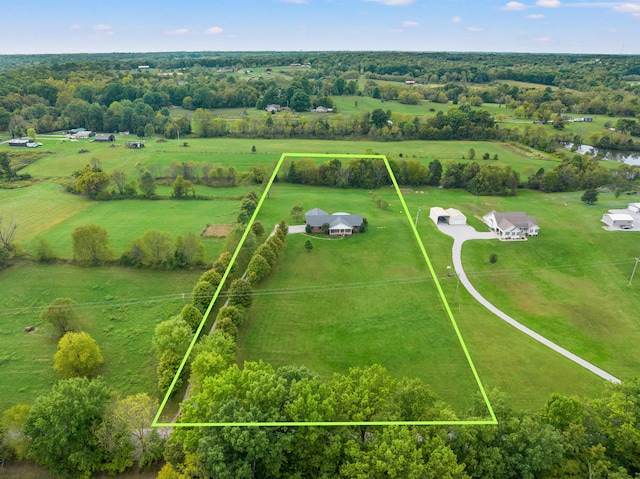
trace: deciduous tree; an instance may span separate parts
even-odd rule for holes
[[[200,237],[195,232],[187,232],[186,234],[177,238],[176,242],[175,255],[176,265],[180,267],[191,267],[191,266],[204,264],[206,256],[206,252]]]
[[[49,394],[37,398],[29,413],[24,428],[24,433],[30,440],[28,456],[42,466],[48,468],[55,476],[74,478],[82,478],[89,477],[100,468],[104,452],[97,439],[95,433],[102,423],[104,413],[110,398],[109,390],[100,379],[90,380],[83,377],[77,377],[61,381],[55,384]]]
[[[598,191],[594,188],[590,188],[586,190],[585,191],[581,198],[581,201],[588,205],[591,205],[596,203],[598,199]]]
[[[193,332],[184,319],[177,317],[162,322],[157,325],[155,329],[152,341],[153,347],[157,358],[161,358],[166,351],[171,351],[182,358],[186,352],[193,336]]]
[[[57,256],[51,244],[44,237],[40,237],[35,240],[32,249],[32,253],[36,261],[44,263],[52,262],[56,260]]]
[[[228,291],[229,299],[229,304],[246,308],[250,308],[252,301],[253,288],[248,281],[241,279],[236,279],[231,284]]]
[[[143,251],[143,264],[156,267],[163,266],[167,266],[171,264],[174,251],[173,240],[170,233],[163,231],[153,229],[145,232],[141,239]]]
[[[203,315],[194,305],[190,304],[186,304],[183,308],[181,312],[181,317],[189,326],[194,333],[200,324],[202,320]]]
[[[93,265],[98,265],[110,259],[112,254],[108,247],[108,234],[107,230],[97,225],[89,225],[76,228],[72,233],[73,250],[75,259],[82,263]]]
[[[100,349],[94,339],[87,332],[67,332],[60,340],[58,344],[58,349],[54,356],[54,369],[65,378],[77,377],[81,376],[86,377],[92,377],[97,374],[104,361]]]
[[[147,198],[151,198],[154,196],[156,187],[155,179],[151,172],[145,170],[141,175],[139,183],[140,189]]]
[[[41,318],[51,324],[57,336],[61,337],[73,328],[73,326],[77,319],[77,316],[73,308],[75,302],[69,298],[56,298],[51,304],[47,306],[41,314]]]

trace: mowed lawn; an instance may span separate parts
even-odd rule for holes
[[[57,345],[51,327],[39,318],[42,308],[57,298],[70,298],[75,301],[78,318],[76,329],[88,332],[96,341],[106,362],[101,373],[111,388],[123,395],[145,392],[156,398],[156,361],[153,355],[151,341],[155,326],[179,312],[183,305],[181,294],[190,292],[199,275],[198,271],[170,272],[110,267],[88,268],[66,265],[45,265],[25,264],[15,266],[0,272],[0,357],[0,375],[3,379],[3,386],[0,390],[0,411],[19,403],[32,404],[36,397],[47,392],[59,376],[53,369],[53,358]],[[37,327],[34,332],[24,333],[26,326]]]
[[[640,284],[627,287],[640,241],[639,233],[603,230],[600,218],[608,209],[625,207],[629,197],[614,198],[613,194],[601,194],[598,204],[586,207],[580,200],[581,192],[552,194],[522,191],[514,198],[479,197],[460,191],[429,189],[425,196],[413,195],[406,197],[412,211],[421,206],[424,215],[431,206],[459,208],[479,231],[486,231],[487,227],[476,218],[494,209],[501,211],[521,211],[536,216],[541,227],[540,236],[525,242],[469,241],[463,246],[463,264],[471,282],[493,304],[539,333],[622,379],[635,377],[640,366],[636,345],[640,339]],[[421,216],[419,228],[438,274],[444,278],[443,285],[484,382],[507,392],[522,408],[533,409],[539,407],[551,392],[595,396],[601,390],[604,381],[511,328],[475,302],[461,286],[455,302],[456,279],[446,277],[446,267],[450,264],[452,240],[439,232],[426,216]],[[492,265],[488,259],[491,253],[498,254],[498,262]]]
[[[364,214],[370,223],[366,233],[343,239],[331,239],[323,235],[312,236],[313,251],[307,252],[303,244],[310,236],[298,234],[289,235],[281,257],[267,280],[259,285],[247,320],[240,331],[238,346],[240,363],[246,360],[263,360],[277,366],[289,364],[303,365],[328,379],[335,373],[347,373],[350,367],[381,364],[397,377],[421,378],[461,415],[478,389],[467,361],[413,236],[406,216],[399,211],[397,197],[387,212],[379,210],[366,191],[291,187],[279,184],[266,204],[263,217],[270,221],[277,210],[287,218],[293,198],[302,199],[306,210],[317,206],[330,212],[345,211]]]
[[[640,356],[637,349],[640,339],[640,280],[628,287],[635,260],[640,252],[640,234],[636,232],[618,231],[604,231],[600,218],[610,208],[624,208],[628,199],[602,195],[598,205],[587,206],[579,201],[580,193],[543,195],[531,192],[524,192],[516,198],[494,198],[492,208],[503,211],[523,211],[536,216],[541,227],[540,236],[525,242],[509,243],[474,241],[464,245],[463,260],[471,281],[486,298],[528,326],[564,347],[622,379],[636,377],[640,368]],[[492,252],[498,254],[499,261],[492,266],[487,259]]]

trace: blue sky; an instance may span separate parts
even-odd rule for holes
[[[162,0],[113,1],[94,4],[65,0],[32,0],[22,8],[6,13],[0,33],[0,54],[32,53],[123,52],[166,51],[329,50],[475,51],[640,54],[640,0],[613,1],[567,0],[290,0],[228,0],[224,1]]]

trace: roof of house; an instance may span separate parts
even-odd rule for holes
[[[333,228],[345,227],[354,228],[361,226],[363,221],[361,214],[335,213],[330,215],[324,211],[318,208],[314,208],[305,214],[306,218],[306,223],[312,227],[322,227],[323,224],[328,223]]]
[[[431,207],[430,211],[430,215],[433,219],[434,216],[442,217],[443,216],[451,218],[465,218],[467,217],[458,210],[454,208],[443,209],[442,207],[436,206],[435,207]]]
[[[603,216],[608,216],[614,221],[633,221],[634,219],[631,215],[627,214],[615,213],[608,213]]]
[[[532,216],[528,216],[523,212],[513,212],[501,213],[493,211],[486,215],[485,218],[493,214],[497,225],[502,231],[509,231],[516,227],[525,230],[538,226],[536,218]]]
[[[94,139],[97,141],[102,141],[100,140],[107,141],[112,141],[116,138],[115,137],[113,134],[103,133],[99,133],[101,134],[96,134]]]
[[[305,214],[306,216],[313,215],[328,215],[328,213],[318,208],[314,208]]]

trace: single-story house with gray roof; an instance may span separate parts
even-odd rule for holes
[[[315,208],[305,213],[306,223],[309,226],[312,233],[319,233],[323,232],[323,225],[328,224],[328,234],[332,236],[340,236],[351,235],[360,232],[363,221],[362,215],[358,214],[350,214],[345,212],[341,212],[330,214],[318,208]]]

